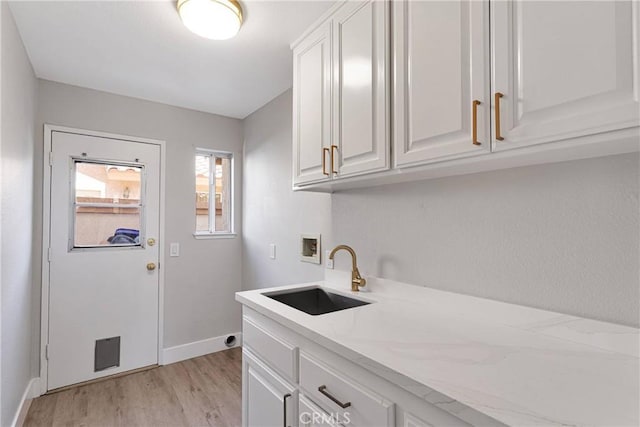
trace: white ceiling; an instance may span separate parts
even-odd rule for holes
[[[241,1],[244,11],[244,23],[237,37],[224,41],[206,40],[192,33],[183,26],[177,13],[174,1],[13,1],[10,6],[37,76],[41,78],[242,119],[289,88],[292,83],[292,57],[289,46],[315,20],[331,6],[332,1]]]

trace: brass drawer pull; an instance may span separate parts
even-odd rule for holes
[[[331,145],[331,172],[335,174],[339,173],[337,172],[339,171],[335,170],[335,163],[334,154],[338,147],[335,145]]]
[[[472,104],[472,139],[473,145],[481,145],[481,144],[477,139],[477,111],[478,105],[481,105],[481,102],[477,100],[474,100]]]
[[[504,96],[501,92],[496,92],[494,98],[495,110],[495,114],[496,140],[503,141],[504,139],[501,134],[501,125],[500,118],[501,120],[500,105],[500,99]]]
[[[326,154],[329,150],[329,148],[325,148],[327,147],[323,148],[322,157],[322,173],[327,176],[331,175],[327,172],[326,171]],[[332,163],[333,165],[333,162]]]
[[[343,409],[347,408],[351,406],[351,402],[342,403],[328,392],[327,390],[326,392],[326,385],[321,385],[318,389],[319,392],[328,398],[339,406]]]

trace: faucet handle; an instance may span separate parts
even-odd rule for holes
[[[366,279],[363,278],[360,274],[358,269],[356,268],[352,273],[352,291],[357,292],[359,291],[359,287],[364,287],[366,284]]]

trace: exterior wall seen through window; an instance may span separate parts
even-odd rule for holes
[[[196,234],[228,234],[233,233],[232,214],[233,207],[231,194],[232,188],[232,175],[233,161],[231,153],[209,151],[197,151],[195,157],[195,182],[196,186],[195,199],[196,221]]]

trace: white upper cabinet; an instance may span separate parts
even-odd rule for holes
[[[639,3],[628,1],[516,1],[492,1],[492,21],[493,88],[495,103],[492,118],[494,130],[494,150],[502,150],[638,126],[639,122],[638,85],[639,72],[638,65],[639,48],[638,29]]]
[[[490,152],[489,25],[489,1],[452,1],[396,1],[393,6],[394,50],[394,166],[407,166]]]
[[[362,186],[365,180],[347,178],[373,173],[370,183],[379,184],[491,170],[501,168],[638,151],[640,116],[640,1],[636,0],[345,0],[337,3],[294,47],[294,183],[328,191]],[[521,146],[529,149],[500,153]]]
[[[389,43],[389,2],[371,0],[346,2],[337,12],[333,18],[334,32],[334,146],[331,154],[333,158],[338,177],[350,176],[389,168],[389,134],[388,130],[389,102],[389,75],[388,71]]]
[[[294,184],[302,184],[321,181],[330,178],[329,167],[331,140],[331,90],[332,76],[331,33],[332,23],[328,21],[322,25],[307,37],[294,49],[293,56],[294,67],[293,100],[293,170]]]

